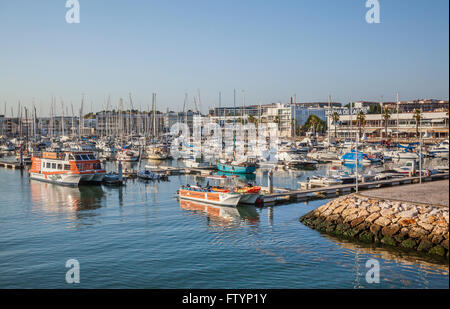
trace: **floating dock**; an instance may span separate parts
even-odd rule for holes
[[[24,169],[24,167],[27,166],[23,163],[24,164],[20,164],[20,162],[2,161],[0,161],[0,166],[7,168],[16,169]]]
[[[291,203],[299,201],[318,199],[333,197],[340,195],[350,194],[356,190],[356,183],[347,184],[300,190],[294,190],[274,188],[274,192],[269,194],[267,188],[263,188],[264,193],[261,196],[265,205],[268,205],[286,203]],[[405,185],[404,184],[418,183],[421,179],[418,175],[413,177],[396,178],[394,179],[371,182],[358,183],[358,191],[384,187]],[[424,182],[447,179],[449,178],[449,173],[439,173],[427,177],[423,176],[421,181]]]

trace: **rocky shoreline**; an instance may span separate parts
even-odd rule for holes
[[[363,196],[355,194],[340,197],[302,216],[299,221],[311,228],[333,235],[363,242],[381,244],[402,249],[419,251],[440,259],[449,258],[449,211],[447,207],[402,202]]]

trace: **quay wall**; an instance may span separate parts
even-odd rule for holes
[[[299,221],[311,228],[336,236],[368,243],[376,243],[408,250],[413,250],[425,253],[436,258],[449,258],[449,211],[448,207],[393,201],[386,199],[367,197],[355,194],[340,197],[302,216]]]

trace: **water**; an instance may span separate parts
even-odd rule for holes
[[[126,187],[84,186],[77,189],[28,180],[28,173],[0,168],[0,288],[258,288],[449,288],[448,264],[441,265],[420,256],[414,256],[394,251],[346,242],[322,234],[299,223],[297,218],[328,201],[324,200],[265,208],[243,207],[232,209],[216,207],[210,209],[208,214],[201,210],[190,210],[192,205],[181,204],[173,197],[179,185],[205,180],[191,176],[171,176],[169,182],[144,183],[136,180],[127,183]],[[277,187],[294,187],[298,181],[316,173],[324,173],[327,167],[323,166],[318,171],[276,172],[275,183]],[[74,286],[65,283],[66,260],[76,258],[80,264],[80,284]],[[366,261],[376,258],[380,264],[380,284],[366,283]],[[255,181],[266,183],[265,176],[258,171]]]

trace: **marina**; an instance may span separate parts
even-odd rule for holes
[[[2,2],[0,9],[3,47],[0,51],[0,269],[0,290],[10,290],[17,301],[17,290],[41,289],[38,295],[53,297],[53,289],[95,290],[120,297],[120,289],[139,289],[146,299],[168,305],[207,305],[213,307],[242,305],[279,306],[282,300],[297,303],[311,297],[314,303],[323,295],[314,296],[308,290],[323,289],[324,298],[336,299],[329,290],[340,289],[381,290],[382,296],[397,289],[449,289],[449,169],[450,157],[448,0],[420,1],[406,5],[378,0],[352,1],[204,1],[200,3],[161,1],[30,1],[19,0]],[[337,296],[355,301],[354,292],[339,291]],[[418,297],[401,298],[402,306]]]

